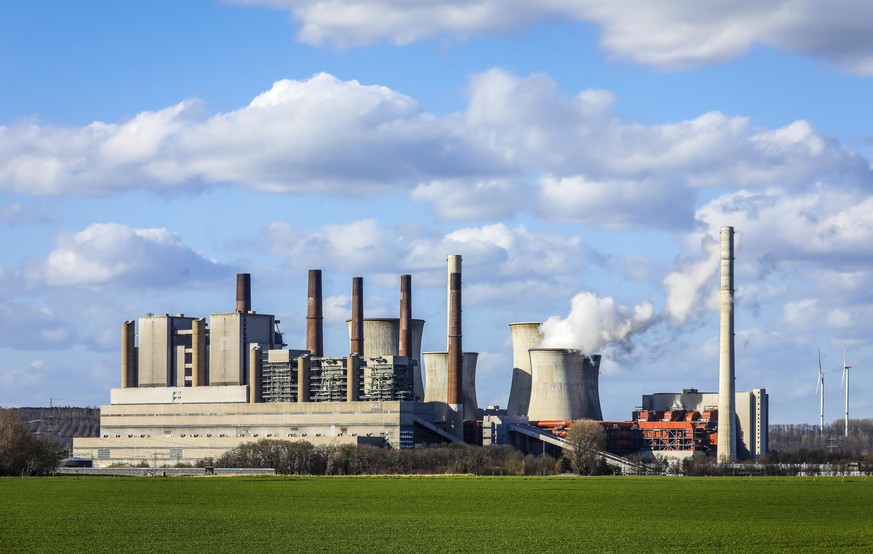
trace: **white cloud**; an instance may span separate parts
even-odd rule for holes
[[[765,45],[827,61],[844,70],[864,75],[873,75],[873,7],[865,0],[838,0],[824,3],[817,0],[719,0],[702,3],[695,0],[676,0],[669,2],[653,2],[646,0],[544,0],[539,2],[476,0],[462,2],[425,0],[400,2],[384,0],[355,0],[343,2],[328,0],[231,0],[241,4],[262,5],[288,10],[299,23],[298,40],[315,45],[331,44],[342,48],[386,40],[400,45],[436,37],[449,37],[461,40],[480,35],[510,33],[542,22],[558,20],[596,23],[602,28],[601,46],[613,56],[666,69],[684,69],[721,62],[743,55],[755,45]]]
[[[471,285],[464,297],[473,302],[501,297],[512,298],[524,294],[535,297],[531,283],[541,279],[546,285],[533,287],[543,292],[554,292],[556,283],[562,291],[588,257],[588,252],[577,236],[567,238],[554,234],[532,232],[521,225],[514,227],[498,224],[457,229],[446,234],[414,228],[398,227],[394,228],[382,227],[376,220],[368,219],[343,224],[327,225],[310,232],[301,231],[284,222],[270,223],[263,232],[264,241],[271,245],[272,253],[284,257],[294,268],[329,267],[361,275],[386,274],[396,278],[397,274],[415,270],[417,284],[432,285],[445,282],[445,259],[448,254],[461,254],[464,258],[465,287]]]
[[[435,181],[418,185],[409,196],[414,201],[427,202],[439,217],[449,220],[470,220],[484,218],[491,219],[511,216],[528,205],[532,194],[528,187],[513,181],[504,179],[496,179],[471,182],[459,179],[448,181]]]
[[[183,282],[214,279],[228,272],[228,268],[214,261],[205,258],[186,245],[178,235],[162,228],[136,229],[119,224],[93,224],[76,234],[60,236],[58,247],[48,255],[44,261],[35,264],[28,272],[28,278],[33,282],[41,282],[51,286],[98,286],[113,284],[122,286],[157,287],[173,285]]]
[[[616,118],[609,93],[592,89],[567,99],[552,80],[542,74],[519,78],[499,69],[471,76],[468,108],[440,118],[421,109],[413,99],[381,86],[367,86],[321,74],[305,81],[279,81],[247,106],[232,112],[206,116],[194,100],[155,112],[144,112],[123,124],[96,123],[80,128],[56,128],[31,121],[0,128],[0,189],[30,195],[93,195],[134,190],[174,190],[230,183],[273,193],[356,196],[396,190],[409,191],[412,199],[428,203],[442,218],[472,220],[507,218],[526,209],[538,210],[540,217],[617,228],[656,226],[673,230],[692,220],[700,189],[758,189],[776,184],[788,190],[810,190],[819,182],[855,186],[870,183],[870,162],[800,120],[780,129],[756,129],[745,119],[711,112],[687,121],[647,126]]]

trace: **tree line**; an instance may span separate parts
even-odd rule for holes
[[[254,467],[274,468],[279,474],[316,475],[458,474],[493,475],[552,475],[571,472],[586,475],[607,474],[613,472],[597,454],[603,443],[603,430],[599,423],[585,421],[574,424],[567,438],[575,446],[556,458],[547,453],[538,455],[526,454],[508,445],[473,446],[465,445],[440,445],[420,447],[412,449],[387,449],[364,445],[316,445],[303,441],[265,439],[242,444],[213,460],[205,460],[204,464],[235,468]]]

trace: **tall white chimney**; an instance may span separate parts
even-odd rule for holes
[[[720,327],[719,390],[718,433],[717,458],[719,462],[733,461],[736,457],[735,396],[734,317],[734,227],[726,226],[720,229],[721,248]]]

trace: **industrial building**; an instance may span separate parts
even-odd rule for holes
[[[112,389],[110,405],[101,407],[101,436],[75,439],[73,456],[94,458],[96,465],[140,462],[167,464],[213,458],[240,444],[264,438],[305,440],[316,445],[366,444],[405,449],[433,443],[510,444],[529,452],[557,454],[568,446],[563,437],[568,426],[580,418],[601,421],[607,436],[606,461],[624,470],[633,464],[620,456],[646,454],[675,457],[699,454],[717,456],[720,461],[763,456],[767,451],[768,399],[763,388],[747,393],[734,392],[733,295],[733,228],[722,228],[720,392],[700,393],[691,388],[680,394],[647,394],[629,421],[603,421],[599,391],[601,355],[572,349],[541,347],[540,322],[510,323],[513,363],[508,408],[479,409],[476,393],[477,352],[465,352],[462,345],[461,256],[448,256],[446,350],[422,352],[424,320],[412,318],[412,288],[409,274],[400,277],[400,312],[397,318],[364,318],[363,278],[353,277],[348,353],[334,357],[324,355],[321,270],[309,270],[305,348],[288,349],[274,316],[252,311],[250,275],[237,276],[236,310],[201,318],[178,315],[148,316],[122,323],[121,388]]]
[[[449,301],[451,318],[446,353],[438,353],[426,394],[419,362],[424,321],[412,318],[411,275],[400,276],[400,318],[363,318],[363,278],[353,278],[349,354],[338,357],[323,355],[323,312],[320,269],[309,271],[305,349],[287,349],[275,316],[252,311],[250,274],[237,275],[236,311],[211,315],[209,320],[179,315],[148,316],[122,323],[121,387],[111,391],[110,405],[101,407],[100,437],[74,439],[74,455],[93,458],[97,465],[142,462],[165,464],[197,461],[207,457],[215,457],[244,442],[267,438],[298,439],[317,444],[366,444],[402,448],[431,443],[463,441],[465,427],[478,418],[474,383],[477,354],[461,352],[460,256],[450,259]]]

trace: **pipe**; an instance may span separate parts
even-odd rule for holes
[[[347,402],[359,401],[359,388],[360,380],[359,376],[360,372],[360,357],[353,353],[352,355],[348,356],[346,361],[347,393]]]
[[[249,363],[249,403],[256,403],[261,402],[261,348],[258,346],[252,346],[250,350]]]
[[[312,357],[323,357],[323,315],[322,292],[322,277],[321,270],[315,269],[310,269],[308,276],[307,332],[306,345],[306,349],[310,351]]]
[[[298,374],[297,383],[297,403],[309,402],[310,383],[309,379],[310,369],[310,357],[307,355],[302,355],[297,358],[297,370]]]
[[[399,327],[398,350],[398,355],[401,356],[411,357],[413,349],[412,346],[412,312],[411,289],[411,275],[401,275],[400,280],[400,312]]]
[[[730,462],[736,458],[735,397],[734,318],[734,227],[726,226],[720,229],[721,241],[720,334],[718,436],[717,458],[719,462]]]
[[[128,388],[136,386],[136,367],[135,330],[135,321],[125,321],[122,325],[122,346],[121,375],[121,388]]]
[[[239,273],[237,276],[236,299],[236,311],[242,313],[247,313],[251,311],[251,275],[248,273]]]
[[[350,353],[364,356],[364,338],[363,323],[364,319],[363,304],[363,277],[353,277],[352,286],[352,307],[350,337]]]

